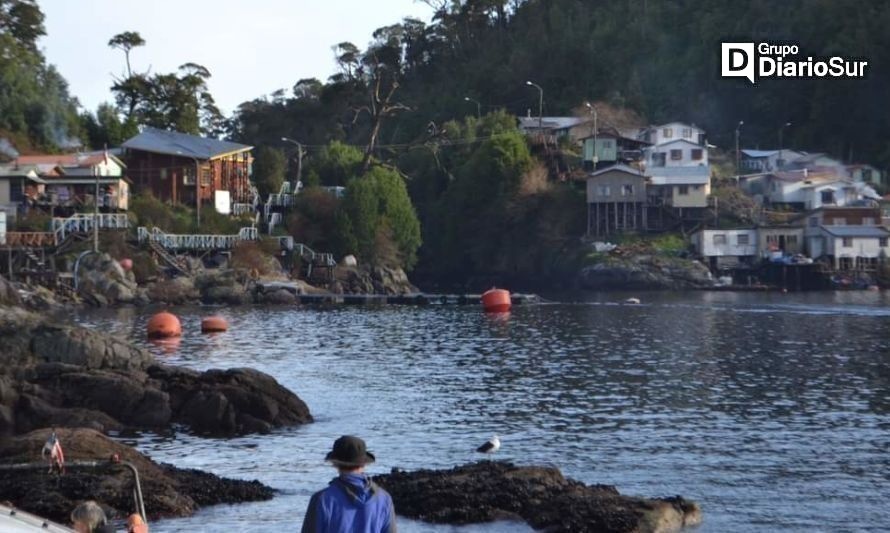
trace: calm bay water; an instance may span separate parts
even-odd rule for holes
[[[384,473],[393,468],[449,467],[479,458],[471,450],[495,432],[504,444],[498,456],[522,464],[550,464],[582,482],[615,484],[622,493],[645,496],[681,495],[700,502],[705,513],[701,531],[887,531],[890,523],[890,293],[852,292],[796,294],[668,293],[643,294],[641,306],[619,305],[625,294],[590,295],[587,301],[517,307],[508,318],[488,318],[476,306],[178,309],[186,334],[177,347],[148,344],[143,333],[149,313],[141,310],[91,311],[75,317],[81,324],[116,333],[146,347],[167,363],[201,369],[249,366],[270,373],[307,402],[317,422],[270,435],[210,440],[185,434],[142,436],[133,442],[154,459],[237,478],[258,479],[282,491],[273,501],[207,508],[190,518],[159,521],[151,531],[297,531],[310,495],[325,485],[335,472],[321,460],[335,438],[346,432],[364,437],[379,459],[370,472]],[[404,531],[525,531],[522,524],[502,523],[457,529],[401,520]],[[231,331],[211,337],[198,334],[200,318],[214,311],[227,316]]]

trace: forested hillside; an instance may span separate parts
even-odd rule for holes
[[[890,164],[890,109],[880,104],[890,92],[890,3],[880,0],[846,1],[822,0],[754,1],[636,0],[598,1],[564,0],[430,0],[438,12],[432,25],[409,19],[377,31],[365,52],[346,42],[334,49],[342,72],[323,84],[317,80],[300,80],[292,90],[243,104],[234,120],[234,135],[247,142],[273,142],[281,133],[315,145],[333,137],[364,143],[373,124],[366,113],[354,121],[354,110],[368,103],[365,91],[355,87],[356,80],[371,78],[381,63],[398,72],[400,86],[392,100],[409,107],[384,124],[381,140],[385,143],[411,142],[424,135],[430,122],[437,123],[475,113],[477,107],[463,98],[478,99],[484,112],[502,108],[514,114],[537,113],[537,90],[524,84],[530,79],[544,88],[544,115],[566,114],[585,100],[601,100],[632,107],[653,122],[682,119],[705,127],[712,143],[730,148],[738,120],[745,120],[744,138],[749,145],[775,146],[779,126],[790,121],[795,125],[786,132],[786,145],[828,152],[845,159]],[[867,81],[766,79],[753,86],[747,80],[720,78],[720,43],[724,41],[773,41],[798,43],[806,55],[862,57],[869,61]]]

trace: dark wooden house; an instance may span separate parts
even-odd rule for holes
[[[221,199],[230,203],[244,203],[249,201],[250,190],[251,154],[252,147],[242,144],[146,127],[140,134],[123,143],[124,157],[128,166],[128,173],[136,192],[149,190],[158,198],[166,202],[194,206],[200,193],[202,205],[221,205]]]

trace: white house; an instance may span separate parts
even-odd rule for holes
[[[863,164],[846,165],[847,175],[851,180],[865,182],[874,185],[882,185],[886,183],[886,177],[879,169],[871,165]]]
[[[890,231],[880,226],[820,226],[818,234],[812,234],[806,238],[810,256],[815,258],[826,257],[830,259],[835,269],[846,270],[874,270],[877,266],[879,259],[890,257],[890,248],[888,248],[888,238],[890,238]]]
[[[844,206],[854,204],[864,199],[879,199],[877,193],[865,183],[852,181],[831,169],[821,167],[812,171],[808,169],[776,172],[758,176],[744,176],[740,178],[742,188],[751,195],[760,195],[764,203],[786,205],[803,210],[817,209],[823,206]]]
[[[692,234],[690,239],[696,254],[706,259],[710,267],[715,270],[722,267],[754,262],[758,255],[758,235],[756,229],[703,229]]]
[[[649,143],[656,146],[679,140],[683,140],[703,147],[706,145],[705,140],[705,132],[701,128],[680,122],[671,122],[661,125],[648,127],[643,129],[638,136],[639,140]]]
[[[51,155],[39,155],[21,156],[16,159],[15,163],[19,165],[36,165],[40,174],[57,167],[61,167],[65,175],[70,177],[79,176],[98,176],[119,177],[123,176],[126,165],[114,155],[100,151],[93,152]]]
[[[706,147],[684,139],[679,139],[654,146],[650,146],[643,149],[644,157],[647,168],[704,166],[708,166],[708,153]]]
[[[16,161],[16,165],[36,168],[39,176],[44,179],[46,196],[36,198],[38,205],[42,202],[50,205],[75,207],[93,204],[96,185],[99,184],[99,206],[120,210],[128,209],[130,183],[124,175],[126,165],[115,156],[104,151],[85,153],[19,156]]]

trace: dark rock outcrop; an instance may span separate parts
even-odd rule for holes
[[[650,499],[622,496],[614,486],[584,484],[564,477],[558,469],[547,467],[518,467],[506,462],[481,462],[444,470],[394,471],[390,474],[374,477],[375,481],[391,493],[399,515],[434,523],[465,524],[487,522],[502,519],[522,519],[534,528],[552,532],[581,532],[618,533],[670,532],[701,523],[701,512],[697,504],[682,498]]]
[[[65,452],[68,469],[63,475],[48,474],[45,466],[24,470],[4,470],[0,466],[0,501],[10,501],[18,508],[67,524],[70,512],[80,501],[91,499],[98,501],[111,515],[112,519],[125,517],[135,511],[132,496],[133,478],[130,471],[108,460],[114,455],[134,464],[139,471],[146,510],[150,518],[187,516],[202,506],[217,504],[265,500],[273,497],[273,490],[257,481],[233,480],[194,470],[184,470],[168,465],[156,463],[129,447],[111,440],[100,433],[89,429],[56,429]],[[50,429],[43,429],[19,436],[5,439],[0,443],[0,464],[31,463],[40,462],[40,451],[49,434]],[[100,461],[104,466],[81,468],[76,466],[76,461]]]
[[[681,290],[705,288],[714,286],[714,280],[707,268],[699,262],[687,259],[649,255],[641,255],[622,258],[609,258],[602,262],[582,269],[577,278],[578,285],[583,289],[596,290]]]
[[[305,403],[270,376],[251,369],[210,370],[202,372],[159,364],[145,351],[100,333],[82,328],[53,326],[42,322],[38,316],[16,308],[0,307],[0,434],[20,433],[51,425],[62,427],[90,427],[104,432],[127,427],[150,429],[164,428],[173,423],[180,423],[199,433],[217,435],[267,432],[274,428],[311,422],[312,418]]]

